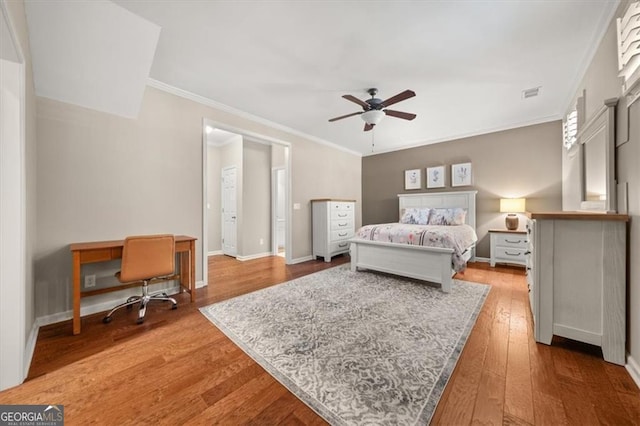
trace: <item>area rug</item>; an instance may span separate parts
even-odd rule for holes
[[[275,286],[201,308],[202,313],[260,365],[299,398],[330,423],[334,425],[391,424],[428,424],[490,288],[486,285],[454,280],[451,293],[446,294],[424,282],[366,271],[351,272],[347,264],[306,276]]]

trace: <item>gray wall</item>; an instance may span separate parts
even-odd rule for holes
[[[640,99],[627,110],[626,101],[623,97],[617,107],[618,121],[616,131],[618,147],[616,151],[616,163],[618,184],[628,184],[628,213],[632,217],[629,225],[628,282],[627,343],[628,351],[636,367],[640,364],[640,299],[640,236]],[[585,117],[587,122],[603,105],[605,99],[621,97],[622,79],[618,77],[616,27],[615,18],[622,15],[630,2],[622,1],[583,79],[579,84],[575,96],[576,98],[586,92]],[[579,157],[571,152],[565,152],[563,156],[563,165],[565,180],[564,209],[569,210],[578,208],[580,199],[580,177],[577,172]],[[625,210],[620,203],[617,210]]]
[[[446,187],[437,191],[477,190],[477,233],[479,238],[477,256],[489,257],[489,239],[487,231],[494,228],[504,228],[504,214],[499,212],[499,199],[505,197],[526,197],[528,211],[560,210],[562,195],[561,155],[562,145],[561,121],[546,123],[398,151],[364,157],[362,161],[363,224],[393,222],[398,220],[398,194],[436,191],[432,189],[426,190],[425,181],[426,167],[446,165]],[[451,188],[451,164],[471,162],[473,176],[472,186]],[[422,190],[404,191],[404,171],[409,169],[422,169]],[[519,227],[524,228],[524,218]]]
[[[242,193],[243,201],[243,234],[242,249],[238,254],[242,256],[250,256],[271,252],[271,146],[246,140],[243,144],[243,175],[244,189]]]

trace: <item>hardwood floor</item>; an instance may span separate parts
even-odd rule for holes
[[[221,255],[209,258],[209,286],[198,290],[196,303],[190,304],[186,294],[178,295],[179,308],[173,312],[168,305],[157,304],[149,308],[144,325],[135,325],[136,312],[118,312],[110,325],[101,324],[102,314],[84,317],[80,336],[72,336],[71,320],[44,327],[40,331],[28,379],[24,384],[0,393],[0,404],[64,404],[67,425],[104,424],[326,424],[323,420],[290,393],[239,349],[198,312],[199,307],[327,268],[348,261],[348,256],[336,257],[330,265],[319,260],[286,267],[281,256],[242,262]],[[487,264],[470,264],[461,279],[491,284],[492,288],[432,419],[432,424],[452,425],[481,424],[553,425],[640,424],[640,392],[624,368],[604,362],[599,348],[557,338],[551,346],[536,344],[532,337],[532,323],[524,274],[521,269],[505,267],[490,268]]]

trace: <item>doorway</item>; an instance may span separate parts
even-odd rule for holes
[[[220,241],[216,233],[222,225],[221,216],[211,220],[213,213],[220,208],[222,194],[212,196],[212,185],[222,190],[222,184],[216,180],[221,179],[221,169],[211,170],[224,165],[216,166],[216,161],[208,143],[208,135],[214,134],[217,130],[234,134],[237,138],[260,144],[271,146],[272,154],[271,165],[267,171],[266,179],[269,179],[269,171],[273,168],[283,169],[279,179],[283,181],[284,189],[280,191],[280,195],[284,200],[284,221],[280,222],[280,228],[284,228],[284,236],[280,244],[284,250],[285,263],[290,264],[292,260],[291,249],[291,181],[289,171],[291,167],[290,143],[239,128],[221,124],[203,117],[202,131],[203,137],[203,193],[202,197],[203,225],[203,255],[202,267],[205,284],[208,277],[208,255],[223,253],[222,247],[216,245],[216,241]],[[241,260],[254,256],[242,256],[240,240],[243,234],[242,205],[241,197],[243,193],[243,173],[242,160],[240,160],[241,167],[237,168],[236,183],[237,196],[236,203],[238,210],[236,217],[236,254]],[[277,236],[277,232],[273,232],[271,224],[273,214],[270,200],[265,211],[267,223],[267,232],[272,234],[264,236],[268,252],[264,253],[258,253],[256,257],[273,254],[273,246]]]

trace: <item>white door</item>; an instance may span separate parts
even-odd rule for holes
[[[235,257],[237,254],[237,195],[236,191],[237,173],[235,166],[222,168],[222,200],[221,204],[222,208],[222,250],[223,254]]]

